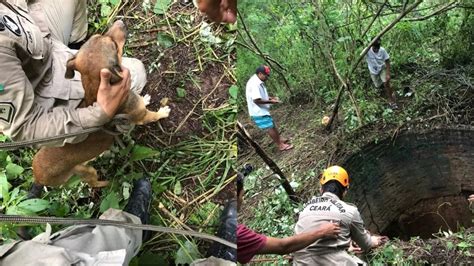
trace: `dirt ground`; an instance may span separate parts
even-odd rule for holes
[[[147,84],[141,94],[150,94],[151,101],[147,108],[151,110],[158,110],[165,102],[171,108],[170,116],[155,123],[136,127],[131,134],[131,142],[174,156],[169,162],[161,154],[159,159],[140,162],[139,172],[156,173],[167,162],[166,178],[170,178],[175,173],[185,174],[184,165],[188,166],[193,164],[193,159],[199,158],[195,153],[208,153],[213,150],[192,150],[195,154],[187,156],[186,151],[181,151],[185,143],[201,141],[203,147],[213,147],[212,143],[218,139],[223,142],[232,144],[233,132],[220,129],[215,131],[204,125],[204,115],[210,111],[228,106],[229,88],[235,81],[235,48],[233,44],[236,34],[235,26],[212,23],[194,7],[191,1],[173,1],[164,15],[156,15],[153,11],[154,1],[150,1],[152,7],[145,9],[143,1],[124,1],[115,18],[124,20],[129,33],[125,49],[125,56],[137,58],[144,63],[147,73]],[[172,190],[175,185],[167,185],[166,191],[153,191],[157,196],[152,207],[152,215],[165,218],[165,226],[180,227],[181,223],[197,230],[212,233],[217,231],[217,225],[210,222],[213,218],[218,219],[220,210],[219,206],[210,213],[206,213],[206,217],[198,217],[203,220],[196,225],[191,223],[191,218],[201,216],[200,210],[208,201],[221,206],[228,200],[235,197],[235,187],[232,183],[226,186],[222,186],[232,177],[232,173],[223,176],[223,168],[229,165],[220,161],[203,168],[203,173],[194,173],[179,179],[174,176],[180,185],[179,194]],[[162,255],[166,253],[168,263],[173,264],[175,255],[180,247],[171,236],[161,236],[145,246],[144,250]],[[209,168],[215,165],[221,167],[214,172],[206,186],[201,184],[201,180],[211,175]],[[196,239],[201,253],[205,255],[209,242]],[[170,204],[165,207],[171,214],[165,212],[157,205],[162,202]],[[117,159],[116,165],[106,165],[107,170],[122,167]],[[202,146],[194,145],[191,149],[197,149]],[[98,192],[94,200],[100,201]],[[181,221],[177,225],[173,218]],[[208,199],[203,203],[199,203],[203,199]],[[203,29],[207,24],[209,29]]]
[[[408,254],[418,261],[423,261],[427,264],[435,264],[472,265],[474,258],[474,248],[465,248],[464,250],[457,248],[463,241],[467,243],[468,239],[461,239],[455,235],[451,235],[447,236],[440,236],[436,238],[426,239],[417,239],[413,241],[404,241],[396,240],[392,241],[395,246],[403,250],[404,254]],[[474,233],[474,227],[466,229],[466,235],[470,236],[472,241],[472,237]]]
[[[401,124],[381,123],[372,123],[356,129],[350,133],[345,132],[340,125],[334,130],[330,132],[326,131],[321,124],[321,118],[329,111],[322,108],[319,104],[313,103],[302,105],[295,105],[287,104],[272,110],[272,115],[282,135],[289,138],[294,147],[291,151],[279,152],[268,135],[263,131],[258,129],[245,113],[240,113],[239,119],[255,141],[260,145],[282,170],[286,174],[289,181],[293,181],[293,176],[308,176],[295,192],[304,202],[319,192],[319,186],[318,173],[328,165],[342,162],[347,156],[377,138],[382,139],[389,137],[395,137],[407,128],[423,130],[430,128],[450,126],[469,125],[473,118],[469,107],[472,101],[459,96],[462,101],[453,100],[453,105],[456,109],[448,123],[446,117],[438,115],[436,109],[427,107],[419,117]],[[472,258],[456,249],[446,250],[446,242],[453,240],[433,238],[428,240],[417,240],[413,243],[409,242],[397,241],[404,251],[420,259],[433,263],[454,262],[458,263],[472,261]],[[256,169],[263,170],[263,177],[273,174],[263,161],[254,151],[252,147],[239,139],[239,154],[237,166],[240,167],[249,162]],[[253,207],[273,193],[273,187],[269,186],[251,197],[246,197],[244,205],[239,213],[239,220],[243,223],[254,218]],[[401,109],[414,103],[414,98],[400,101]],[[432,246],[431,252],[421,250],[419,241]],[[454,104],[459,101],[462,104]],[[312,171],[313,176],[309,176]],[[470,228],[470,233],[474,229]]]
[[[468,127],[473,125],[474,117],[472,110],[474,103],[474,92],[471,85],[468,81],[464,82],[465,77],[473,74],[473,68],[445,70],[439,69],[425,69],[418,67],[415,74],[413,69],[404,69],[408,73],[414,73],[413,80],[402,80],[403,73],[399,73],[400,81],[394,81],[399,93],[407,89],[413,92],[415,96],[409,97],[400,96],[396,98],[400,108],[394,112],[394,116],[405,117],[404,109],[412,108],[419,101],[423,103],[414,114],[409,114],[410,118],[403,121],[385,122],[381,117],[382,113],[376,114],[379,118],[376,122],[368,123],[348,132],[347,125],[343,125],[344,110],[340,109],[335,121],[333,129],[327,132],[321,123],[322,116],[332,114],[332,107],[318,102],[310,102],[303,104],[296,104],[286,103],[276,106],[271,112],[275,122],[283,137],[287,137],[294,146],[293,150],[282,152],[278,151],[268,135],[263,131],[258,129],[245,112],[240,112],[238,118],[253,138],[285,172],[301,176],[312,170],[317,172],[323,169],[328,165],[342,162],[347,156],[355,152],[363,146],[376,139],[393,138],[405,130],[424,130],[440,127]],[[239,153],[237,167],[249,163],[254,164],[255,169],[265,168],[265,164],[254,152],[251,146],[239,140]],[[307,181],[304,185],[305,189],[299,192],[302,199],[306,199],[319,189],[317,177]],[[445,90],[434,90],[426,95],[427,99],[418,99],[417,90],[420,85],[434,87],[445,87]],[[378,97],[378,101],[383,100],[381,95],[373,93],[373,97]],[[345,101],[349,101],[346,94]]]
[[[156,140],[148,136],[152,135],[157,136],[167,143],[175,143],[190,135],[203,133],[200,118],[204,109],[218,107],[228,99],[228,89],[234,82],[232,75],[229,70],[232,66],[235,59],[235,52],[220,45],[206,45],[199,36],[199,26],[206,18],[198,12],[191,3],[183,5],[178,2],[173,3],[166,15],[166,20],[153,15],[151,10],[145,11],[141,8],[139,0],[122,10],[125,22],[128,26],[131,33],[127,44],[129,55],[139,59],[145,64],[148,72],[148,82],[142,94],[149,94],[152,99],[148,109],[159,109],[162,98],[167,98],[171,110],[170,117],[159,122],[162,126],[146,125],[135,131],[138,141],[147,144],[154,144]],[[226,26],[212,24],[211,28],[217,34],[221,34],[230,39],[234,34],[227,30]],[[178,95],[178,88],[185,90],[185,96]],[[176,36],[177,42],[171,40],[172,36]],[[134,11],[134,16],[125,16]]]

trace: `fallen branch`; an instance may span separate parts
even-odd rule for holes
[[[219,86],[221,82],[224,77],[224,75],[222,75],[218,82],[216,84],[212,91],[204,97],[202,98],[194,104],[193,108],[189,111],[185,118],[183,119],[175,130],[172,134],[169,139],[169,143],[171,143],[172,136],[177,133],[189,118],[194,112],[194,111],[199,104],[200,103],[204,103],[210,95],[212,95],[216,90]]]
[[[240,122],[237,120],[237,125],[238,133],[254,148],[256,153],[258,154],[274,173],[278,175],[282,186],[288,195],[290,199],[294,202],[299,202],[299,199],[296,195],[288,180],[282,171],[278,166],[265,152],[251,137]]]

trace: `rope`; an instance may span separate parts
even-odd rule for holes
[[[90,134],[101,130],[107,134],[116,136],[122,134],[104,127],[100,127],[98,128],[91,128],[82,130],[78,132],[71,133],[67,133],[55,136],[42,138],[38,139],[19,141],[12,142],[6,143],[0,143],[0,150],[16,150],[20,148],[42,144],[52,142],[82,135]],[[130,124],[130,119],[128,114],[117,114],[112,120],[107,126],[113,127],[117,127],[126,124]]]
[[[21,148],[35,145],[40,144],[42,144],[72,137],[74,137],[79,135],[90,134],[98,131],[102,129],[100,128],[90,128],[78,132],[62,134],[61,135],[49,137],[38,139],[19,141],[7,143],[0,143],[0,150],[15,150]]]
[[[221,238],[211,235],[203,233],[187,230],[144,224],[136,224],[113,220],[97,219],[76,219],[72,218],[50,217],[8,215],[0,214],[0,222],[28,224],[43,224],[47,223],[54,224],[81,225],[89,225],[116,226],[131,229],[146,230],[159,232],[192,236],[208,240],[214,241],[235,249],[238,248],[236,244]]]

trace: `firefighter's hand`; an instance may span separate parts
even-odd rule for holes
[[[373,248],[374,248],[382,245],[388,241],[390,239],[386,236],[377,236],[373,235],[372,237],[371,235],[372,247]]]
[[[348,252],[351,252],[355,254],[362,254],[363,252],[363,251],[355,242],[351,240],[350,243],[350,245],[348,249]]]

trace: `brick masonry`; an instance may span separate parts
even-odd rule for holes
[[[369,143],[358,152],[350,156],[343,165],[349,173],[351,180],[351,185],[348,195],[348,200],[356,204],[360,211],[367,227],[370,231],[405,238],[414,235],[419,235],[425,238],[430,237],[433,232],[438,232],[441,226],[447,230],[446,223],[454,232],[458,223],[465,226],[472,226],[472,214],[469,209],[466,198],[469,194],[474,193],[474,130],[466,129],[437,129],[428,132],[416,133],[405,133],[398,136],[395,140],[387,139],[382,141]]]

